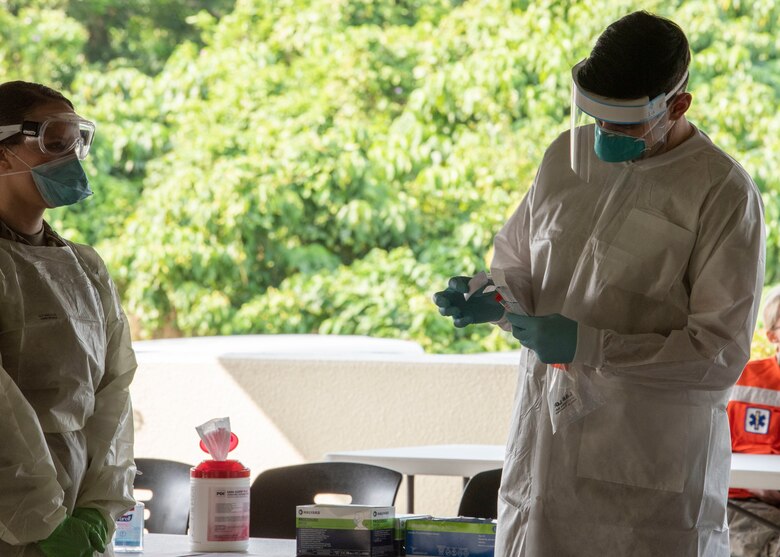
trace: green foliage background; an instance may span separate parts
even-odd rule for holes
[[[456,330],[437,313],[429,298],[453,274],[468,274],[487,266],[492,238],[527,190],[546,145],[568,125],[570,67],[587,54],[603,27],[638,6],[614,0],[561,1],[455,0],[0,0],[0,80],[19,79],[43,82],[66,91],[81,114],[98,122],[98,135],[87,165],[96,195],[76,207],[52,211],[48,218],[67,237],[95,245],[108,262],[139,337],[256,333],[323,333],[374,335],[415,340],[431,352],[466,352],[516,347],[505,333],[486,326]],[[640,7],[675,19],[689,35],[693,52],[690,87],[695,99],[689,118],[746,167],[764,193],[768,226],[767,284],[780,281],[780,118],[777,109],[780,92],[780,6],[768,0],[644,1]]]

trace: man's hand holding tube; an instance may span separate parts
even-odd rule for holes
[[[526,347],[534,351],[542,363],[553,364],[561,364],[570,363],[573,359],[576,351],[578,326],[577,322],[558,314],[554,314],[537,317],[507,313],[507,319],[512,325],[512,335]]]
[[[469,292],[469,282],[472,277],[464,276],[457,276],[450,279],[446,290],[434,294],[433,301],[438,307],[440,314],[444,316],[452,316],[454,326],[461,328],[471,324],[499,321],[504,314],[504,309],[496,299],[495,291],[484,293],[484,286],[471,294],[467,296]]]

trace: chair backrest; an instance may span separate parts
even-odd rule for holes
[[[403,476],[398,472],[374,465],[344,462],[319,462],[269,469],[259,474],[252,484],[250,492],[250,537],[296,538],[296,523],[295,506],[314,503],[315,496],[322,494],[347,494],[351,496],[351,504],[386,506],[393,505]]]
[[[497,519],[497,513],[498,491],[501,479],[502,469],[496,469],[478,473],[471,478],[466,485],[462,494],[458,510],[458,515],[462,516],[493,519]]]
[[[150,490],[152,494],[150,499],[143,501],[149,515],[144,524],[149,533],[186,534],[189,519],[190,483],[190,473],[191,465],[185,463],[167,460],[146,458],[135,458],[138,471],[142,473],[136,476],[133,488],[138,489]]]

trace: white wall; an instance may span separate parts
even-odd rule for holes
[[[252,336],[148,340],[135,343],[139,367],[131,389],[136,416],[136,456],[174,459],[195,464],[208,456],[200,451],[195,426],[215,417],[229,416],[241,443],[231,455],[251,468],[253,476],[267,468],[321,460],[326,452],[415,445],[472,443],[504,444],[516,381],[517,353],[464,356],[426,355],[416,343],[363,337],[305,335]],[[416,480],[415,511],[444,516],[456,512],[463,480],[456,477],[418,476]],[[405,488],[402,484],[397,503],[398,511],[406,511]]]

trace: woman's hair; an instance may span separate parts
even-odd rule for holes
[[[777,286],[770,290],[766,297],[763,312],[764,328],[768,330],[774,327],[780,318],[780,286]]]
[[[671,93],[673,88],[685,75],[691,58],[688,40],[680,27],[670,20],[641,10],[630,14],[614,22],[601,34],[578,76],[579,84],[586,90],[602,96],[618,99],[634,99],[646,96],[652,99],[663,93]]]
[[[41,105],[53,102],[63,102],[73,108],[72,102],[58,91],[41,84],[19,81],[12,81],[0,84],[0,125],[6,125],[21,124],[25,117]],[[22,140],[21,133],[0,141],[0,144],[16,144]]]

